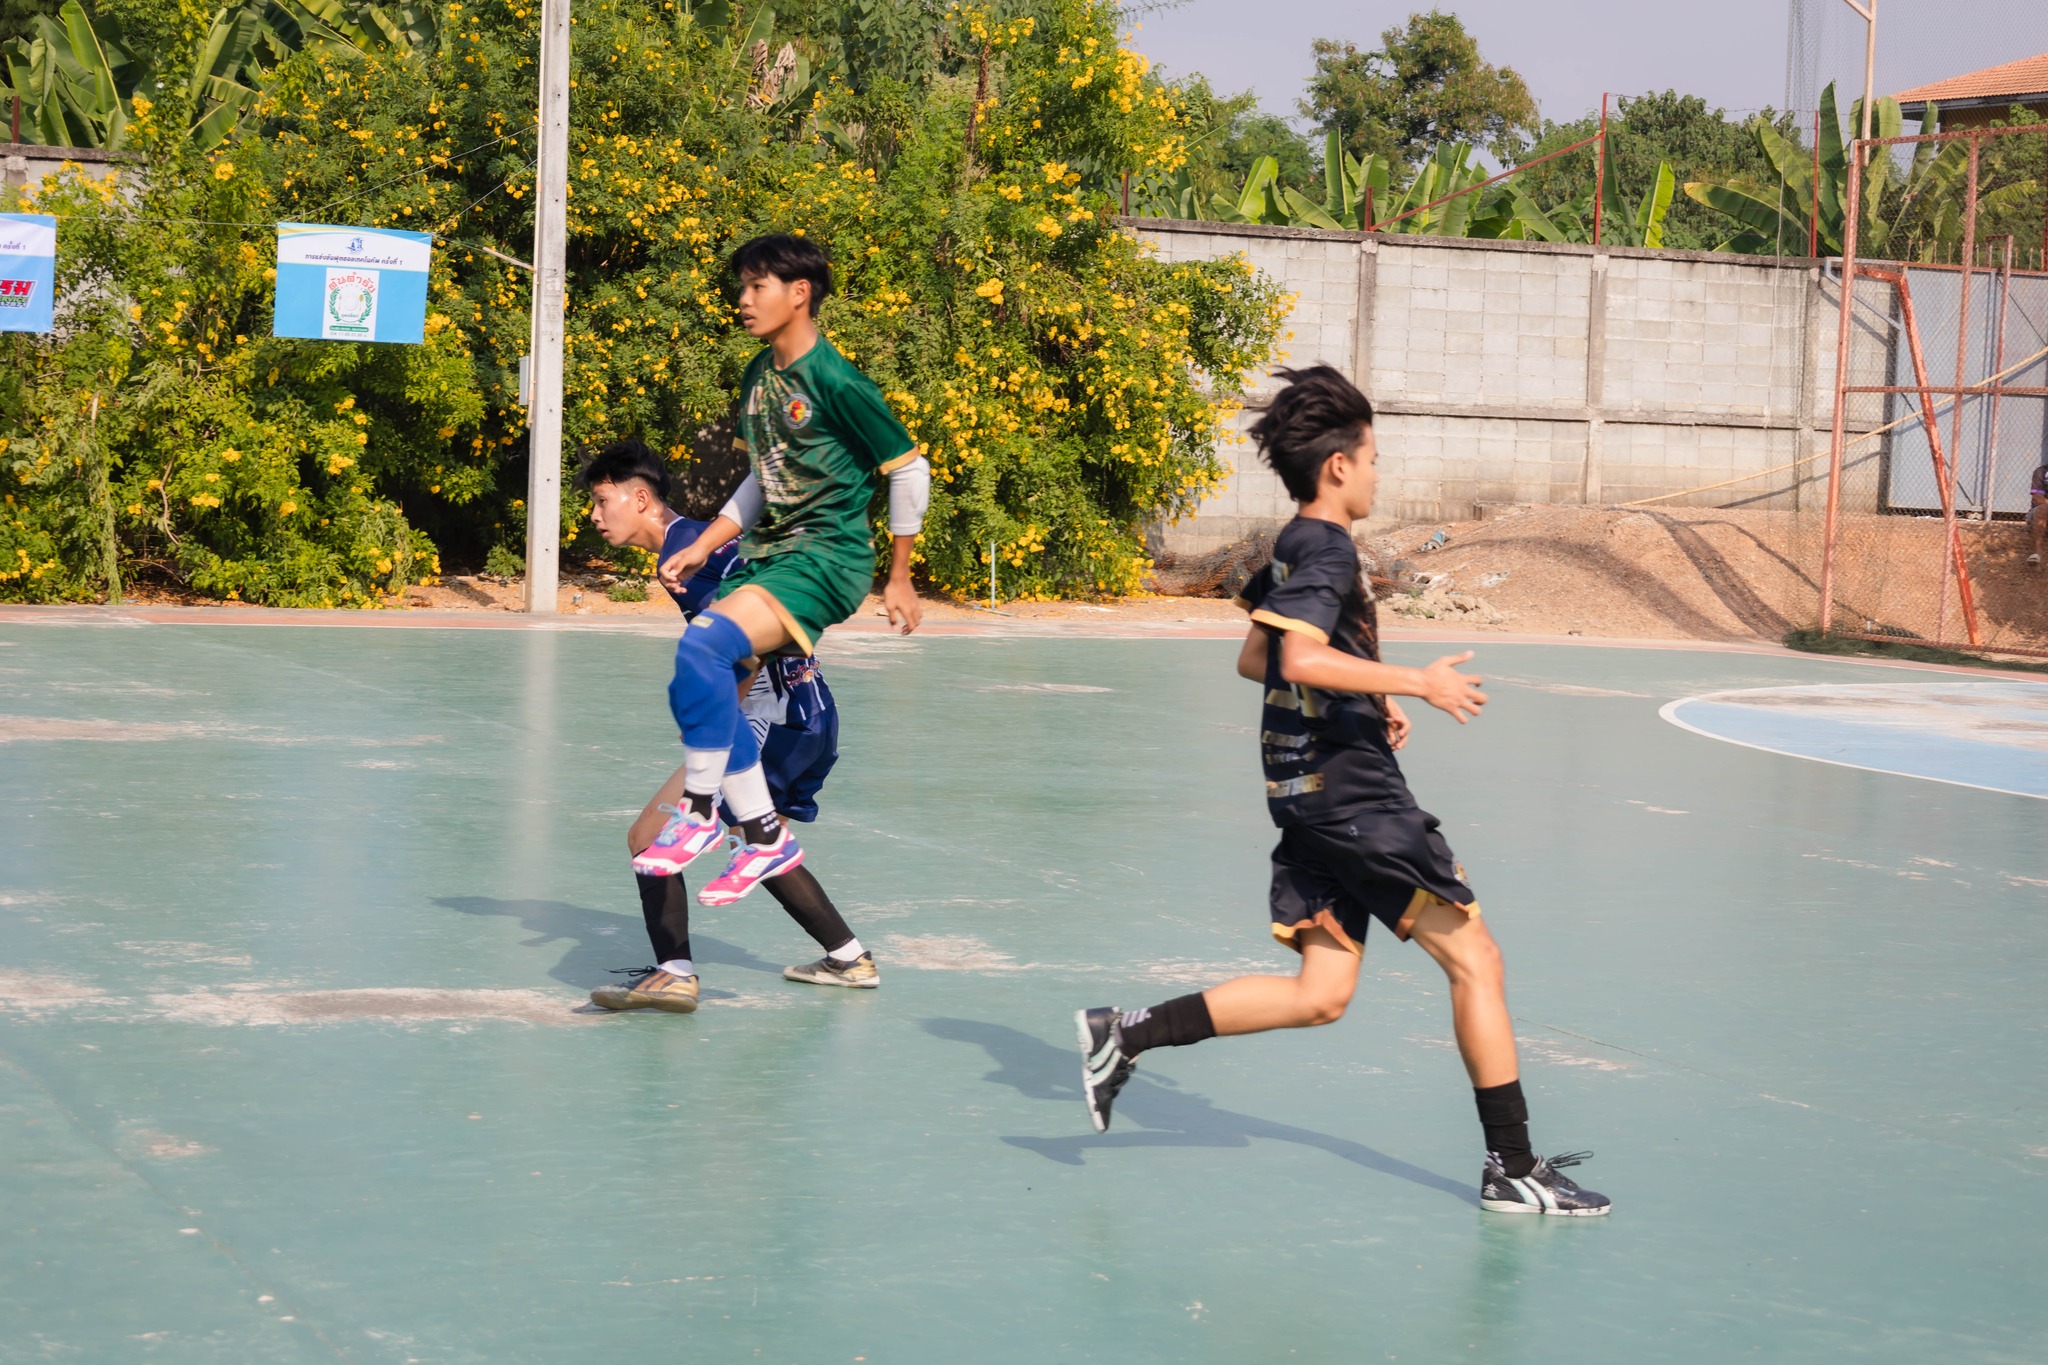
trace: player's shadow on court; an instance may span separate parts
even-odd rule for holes
[[[609,971],[647,963],[649,950],[642,921],[631,916],[561,902],[538,900],[506,900],[487,897],[460,896],[435,898],[434,905],[479,917],[514,919],[529,935],[520,946],[539,949],[562,943],[566,949],[548,975],[560,982],[585,990],[609,981]],[[695,962],[765,972],[780,976],[783,966],[763,960],[744,948],[692,931],[691,944]],[[707,988],[705,998],[718,999],[720,992]]]
[[[1169,1147],[1244,1148],[1257,1138],[1312,1147],[1357,1165],[1450,1195],[1476,1207],[1479,1199],[1471,1187],[1350,1140],[1222,1109],[1204,1097],[1180,1091],[1138,1072],[1115,1101],[1114,1118],[1119,1124],[1136,1123],[1144,1130],[1054,1138],[1004,1136],[1001,1141],[1067,1165],[1083,1165],[1088,1151],[1116,1148]],[[936,1038],[982,1046],[997,1067],[983,1079],[1011,1087],[1026,1097],[1066,1104],[1077,1121],[1086,1123],[1078,1080],[1079,1056],[1073,1048],[1057,1048],[1019,1030],[991,1022],[954,1018],[924,1020],[923,1029]]]

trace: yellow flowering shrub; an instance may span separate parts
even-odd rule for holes
[[[1268,360],[1285,308],[1277,288],[1240,261],[1167,266],[1112,221],[1121,179],[1181,165],[1186,139],[1170,94],[1117,38],[1115,6],[1094,0],[1031,0],[1004,12],[823,0],[777,13],[797,27],[753,48],[761,6],[721,0],[593,0],[576,8],[572,71],[564,474],[576,448],[622,434],[644,437],[698,485],[736,479],[720,423],[756,344],[737,324],[725,263],[736,244],[765,230],[804,232],[829,249],[837,287],[820,320],[834,342],[877,381],[935,466],[934,503],[918,548],[919,573],[942,590],[979,593],[994,553],[1004,596],[1129,592],[1142,586],[1144,528],[1189,509],[1221,475],[1218,444],[1245,371]],[[253,602],[362,604],[435,570],[436,549],[473,564],[523,546],[526,436],[516,368],[529,343],[535,0],[449,0],[440,51],[349,59],[306,53],[276,68],[250,124],[209,157],[178,145],[175,101],[139,102],[130,137],[152,164],[130,200],[69,180],[28,206],[61,213],[60,265],[72,287],[63,342],[11,338],[19,374],[0,377],[1,490],[17,499],[0,519],[0,596],[90,594],[122,567]],[[425,345],[405,347],[275,340],[268,335],[275,220],[352,222],[436,233]],[[562,511],[571,554],[611,554],[590,533],[573,494]]]

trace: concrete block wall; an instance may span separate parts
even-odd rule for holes
[[[1796,507],[1823,496],[1819,461],[1722,489],[1684,491],[1765,472],[1827,449],[1838,297],[1817,262],[1516,242],[1487,242],[1223,224],[1126,220],[1166,260],[1204,259],[1240,251],[1296,296],[1283,364],[1326,362],[1353,376],[1376,402],[1383,482],[1380,509],[1388,521],[1461,520],[1480,502],[1617,503],[1681,492],[1662,505]],[[1184,553],[1213,548],[1286,520],[1293,505],[1247,444],[1229,447],[1234,477],[1192,516],[1162,531],[1163,548]],[[1860,316],[1856,371],[1881,372],[1884,323]],[[1873,477],[1844,479],[1845,506],[1875,505]],[[1247,426],[1275,385],[1263,374],[1252,381]]]
[[[78,166],[87,176],[102,180],[120,170],[140,166],[140,158],[134,155],[87,148],[62,148],[30,144],[0,143],[0,183],[21,187],[37,186],[68,164]]]

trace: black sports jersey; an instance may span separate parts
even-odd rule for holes
[[[1276,825],[1326,824],[1368,807],[1406,807],[1414,805],[1390,746],[1383,698],[1288,684],[1281,675],[1281,638],[1292,630],[1362,659],[1379,661],[1376,609],[1360,571],[1358,553],[1346,528],[1320,519],[1297,517],[1285,527],[1275,543],[1273,561],[1253,576],[1239,601],[1269,634],[1260,746],[1270,813]]]

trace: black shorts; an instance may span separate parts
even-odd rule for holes
[[[1370,921],[1377,918],[1400,939],[1407,940],[1415,917],[1432,902],[1441,902],[1477,916],[1480,908],[1439,828],[1439,820],[1418,808],[1364,810],[1338,823],[1283,826],[1281,841],[1273,851],[1270,903],[1273,936],[1298,949],[1297,933],[1313,924],[1326,929],[1353,951],[1361,953]]]

